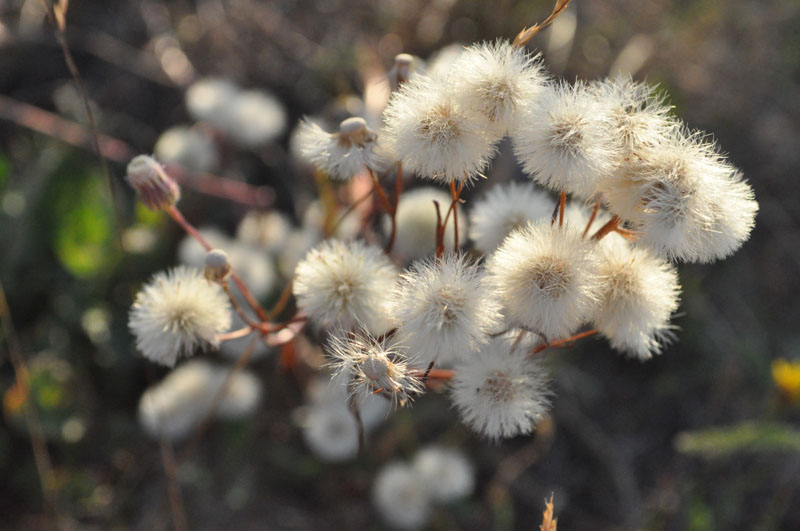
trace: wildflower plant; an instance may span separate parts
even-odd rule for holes
[[[277,212],[247,214],[239,228],[239,240],[283,266],[285,286],[275,306],[268,310],[259,303],[268,289],[252,290],[243,279],[250,263],[228,238],[215,238],[232,253],[230,263],[178,210],[179,190],[165,168],[149,155],[131,160],[128,180],[149,208],[166,212],[203,248],[206,275],[183,268],[156,275],[136,297],[129,324],[143,356],[170,367],[182,356],[246,337],[264,347],[323,348],[334,383],[343,392],[334,406],[317,403],[303,415],[302,427],[310,447],[331,461],[352,457],[365,440],[364,396],[405,407],[428,389],[444,389],[462,422],[490,441],[529,434],[547,414],[553,398],[542,353],[596,333],[605,337],[613,349],[641,361],[663,352],[678,330],[671,320],[679,306],[678,262],[711,262],[732,255],[749,237],[758,207],[751,187],[708,136],[684,126],[652,86],[625,76],[591,82],[558,80],[549,75],[541,58],[524,47],[537,30],[527,28],[511,42],[500,39],[441,54],[434,65],[403,53],[387,71],[392,94],[380,118],[353,115],[332,132],[308,117],[301,120],[293,137],[296,154],[315,171],[322,193],[299,229]],[[284,114],[267,95],[242,91],[230,82],[214,79],[198,82],[186,92],[189,112],[249,148],[265,141],[283,128]],[[386,471],[375,487],[375,501],[404,527],[420,526],[429,511],[428,501],[419,497],[417,476],[403,464]],[[501,140],[507,135],[526,182],[483,182]],[[230,123],[258,113],[275,117],[271,128],[261,120],[242,128]],[[460,195],[472,187],[477,198],[465,204]],[[254,348],[245,347],[239,365],[247,364]],[[145,411],[154,410],[156,394],[150,394]],[[228,330],[233,316],[242,328]]]

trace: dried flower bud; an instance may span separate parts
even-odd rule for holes
[[[368,144],[376,140],[376,135],[367,125],[366,121],[360,117],[352,117],[346,119],[340,123],[339,142],[344,147],[349,148],[355,146],[362,148]]]
[[[420,65],[421,60],[407,53],[402,53],[395,56],[393,67],[387,74],[392,90],[396,90],[401,85],[406,82]]]
[[[127,181],[136,191],[141,201],[151,210],[164,210],[176,203],[180,197],[180,189],[173,179],[167,175],[162,166],[153,157],[146,155],[138,155],[131,160],[127,168]]]
[[[219,282],[226,278],[231,269],[227,254],[223,251],[219,249],[213,249],[207,253],[205,260],[204,276],[210,281],[215,282]]]

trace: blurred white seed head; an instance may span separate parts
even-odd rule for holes
[[[414,458],[412,466],[415,471],[422,479],[434,499],[441,502],[448,503],[456,501],[472,494],[475,485],[474,470],[472,464],[463,453],[455,449],[438,446],[429,446],[420,450]]]
[[[489,124],[496,136],[503,136],[508,129],[513,129],[521,107],[535,101],[547,80],[543,67],[540,61],[523,48],[513,46],[507,41],[499,40],[495,42],[485,42],[471,46],[458,56],[450,70],[450,79],[454,86],[455,97],[464,108],[483,117]]]
[[[664,343],[670,339],[673,327],[668,320],[678,307],[680,288],[677,272],[673,266],[644,248],[632,247],[625,239],[607,237],[599,242],[600,259],[598,272],[600,276],[601,292],[601,301],[594,319],[595,326],[609,341],[613,348],[643,360],[659,353]]]
[[[216,145],[210,135],[201,129],[183,126],[178,126],[169,129],[162,133],[154,147],[155,156],[165,163],[176,164],[190,171],[199,172],[209,172],[217,166],[219,158]]]
[[[213,249],[206,254],[205,263],[204,275],[206,279],[212,282],[219,282],[225,279],[231,271],[231,266],[229,262],[227,254],[223,251],[219,249]]]
[[[403,261],[409,261],[421,257],[432,256],[436,250],[436,235],[437,217],[434,201],[438,202],[440,213],[444,217],[452,201],[450,194],[434,187],[421,187],[405,193],[400,198],[395,217],[397,225],[395,243],[392,254],[397,256]],[[446,227],[444,242],[445,249],[453,250],[455,226],[451,215]],[[456,205],[459,228],[459,234],[466,234],[468,230],[467,218],[464,214],[463,210],[459,204]],[[384,222],[385,229],[388,233],[390,225],[388,215]]]
[[[540,365],[527,357],[527,350],[521,347],[512,350],[509,338],[500,337],[492,340],[476,355],[459,366],[453,379],[451,390],[451,397],[463,422],[485,437],[496,440],[530,433],[538,421],[547,413],[549,402],[546,376]]]
[[[190,115],[196,120],[215,124],[224,123],[229,103],[239,94],[239,88],[229,80],[218,78],[203,78],[190,86],[186,93],[186,104]]]
[[[418,529],[424,526],[428,520],[430,511],[430,496],[426,485],[421,476],[410,466],[400,462],[395,461],[384,466],[377,475],[374,481],[372,492],[373,503],[385,522],[396,529]]]
[[[424,71],[425,65],[422,59],[406,53],[402,53],[395,56],[393,67],[387,74],[387,78],[391,87],[392,91],[397,90],[402,84],[406,82],[418,71]]]
[[[361,394],[356,396],[352,395],[347,374],[343,373],[338,375],[322,376],[314,380],[306,388],[309,404],[314,405],[348,405],[352,400],[356,400],[363,425],[367,433],[373,430],[384,422],[392,410],[392,403],[380,394]]]
[[[470,215],[470,237],[475,243],[475,247],[480,251],[487,254],[491,253],[501,244],[508,234],[517,228],[525,226],[529,222],[536,222],[551,216],[555,205],[547,194],[534,188],[531,182],[524,184],[511,182],[494,186],[484,197],[475,202]]]
[[[582,197],[589,197],[595,192],[597,181],[610,174],[619,158],[619,146],[610,134],[609,110],[587,90],[584,84],[577,82],[573,85],[561,84],[547,87],[541,91],[540,97],[523,108],[518,121],[518,126],[512,134],[515,154],[522,164],[524,170],[538,183],[554,191],[564,190]]]
[[[333,359],[331,364],[337,376],[346,381],[352,395],[367,395],[380,391],[384,396],[391,397],[392,403],[404,406],[417,394],[424,390],[421,381],[406,364],[405,349],[396,344],[391,344],[386,340],[380,340],[364,330],[353,332],[341,330],[332,334],[326,349]]]
[[[358,452],[358,430],[356,422],[351,412],[343,401],[328,404],[320,403],[313,404],[306,409],[302,425],[304,440],[313,453],[325,461],[336,462],[346,461],[355,457]]]
[[[500,305],[493,296],[491,287],[486,283],[482,269],[462,255],[448,254],[441,258],[417,262],[400,277],[391,300],[391,312],[398,325],[397,334],[398,341],[407,346],[423,366],[433,361],[441,366],[466,359],[488,341],[488,334],[501,323]]]
[[[384,113],[385,127],[384,135],[388,148],[403,164],[404,169],[429,179],[444,181],[468,182],[479,175],[487,166],[495,150],[494,141],[487,131],[486,124],[459,105],[448,83],[442,79],[435,79],[421,74],[415,76],[393,94]]]
[[[157,273],[137,295],[129,316],[129,327],[136,337],[136,345],[145,357],[154,362],[172,367],[179,357],[191,355],[197,348],[218,347],[217,335],[230,329],[230,303],[220,287],[207,281],[198,270],[181,266],[164,273]]]
[[[248,90],[239,93],[228,103],[223,122],[218,124],[226,135],[242,147],[251,148],[257,148],[273,140],[282,134],[286,130],[287,118],[285,108],[275,97],[263,90]]]
[[[582,237],[583,227],[578,227],[568,221],[562,227],[545,220],[513,231],[489,260],[487,267],[498,296],[504,305],[506,316],[511,322],[536,330],[550,340],[566,337],[590,317],[598,301],[597,259],[592,242]]]
[[[465,46],[455,43],[443,47],[431,55],[427,63],[426,72],[429,76],[436,78],[444,78],[448,76],[455,62],[465,50]]]
[[[181,440],[200,424],[211,410],[215,397],[223,388],[230,368],[215,365],[202,360],[191,360],[181,365],[166,376],[162,381],[146,390],[140,399],[138,413],[140,424],[153,437],[165,437],[170,440]],[[217,418],[234,419],[246,417],[254,412],[261,399],[262,387],[258,379],[249,371],[244,370],[234,373],[226,391],[219,402],[215,414]]]
[[[167,175],[161,164],[152,157],[147,155],[138,155],[131,160],[127,167],[127,175],[126,179],[131,186],[136,191],[139,198],[146,207],[154,211],[167,209],[178,201],[180,197],[180,189],[173,179]]]
[[[341,122],[339,132],[332,134],[328,133],[315,123],[305,120],[300,122],[295,138],[299,152],[303,159],[334,180],[348,180],[368,169],[379,171],[382,166],[381,158],[376,151],[377,136],[367,125],[366,121],[359,117],[352,117]]]
[[[251,245],[262,248],[269,253],[275,253],[279,251],[288,237],[291,230],[291,223],[285,214],[275,210],[265,212],[253,211],[248,212],[239,224],[236,234],[238,240]]]
[[[296,267],[293,289],[299,309],[308,314],[311,320],[321,325],[351,329],[363,326],[372,333],[379,334],[388,330],[389,324],[385,306],[387,298],[391,291],[398,272],[380,248],[363,244],[359,241],[347,242],[327,240],[311,250]]]

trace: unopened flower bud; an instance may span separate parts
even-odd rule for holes
[[[204,275],[209,281],[216,282],[222,281],[230,272],[231,268],[227,254],[223,251],[219,249],[213,249],[207,253],[205,260],[205,266]]]
[[[366,121],[360,117],[352,117],[346,119],[340,123],[339,143],[346,147],[358,146],[364,148],[367,143],[376,141],[376,135],[367,125]]]
[[[406,53],[402,53],[395,56],[395,62],[392,68],[387,74],[393,91],[397,89],[397,88],[408,80],[416,69],[420,61],[412,55]]]
[[[151,210],[164,210],[176,203],[180,197],[180,189],[173,179],[167,175],[162,166],[153,157],[146,155],[138,155],[131,160],[127,168],[127,181],[136,191],[141,201]]]

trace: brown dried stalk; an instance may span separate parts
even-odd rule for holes
[[[520,47],[524,46],[541,30],[553,22],[568,6],[571,0],[556,0],[555,4],[551,13],[543,22],[534,24],[531,28],[523,28],[515,38],[512,43],[513,46]]]

